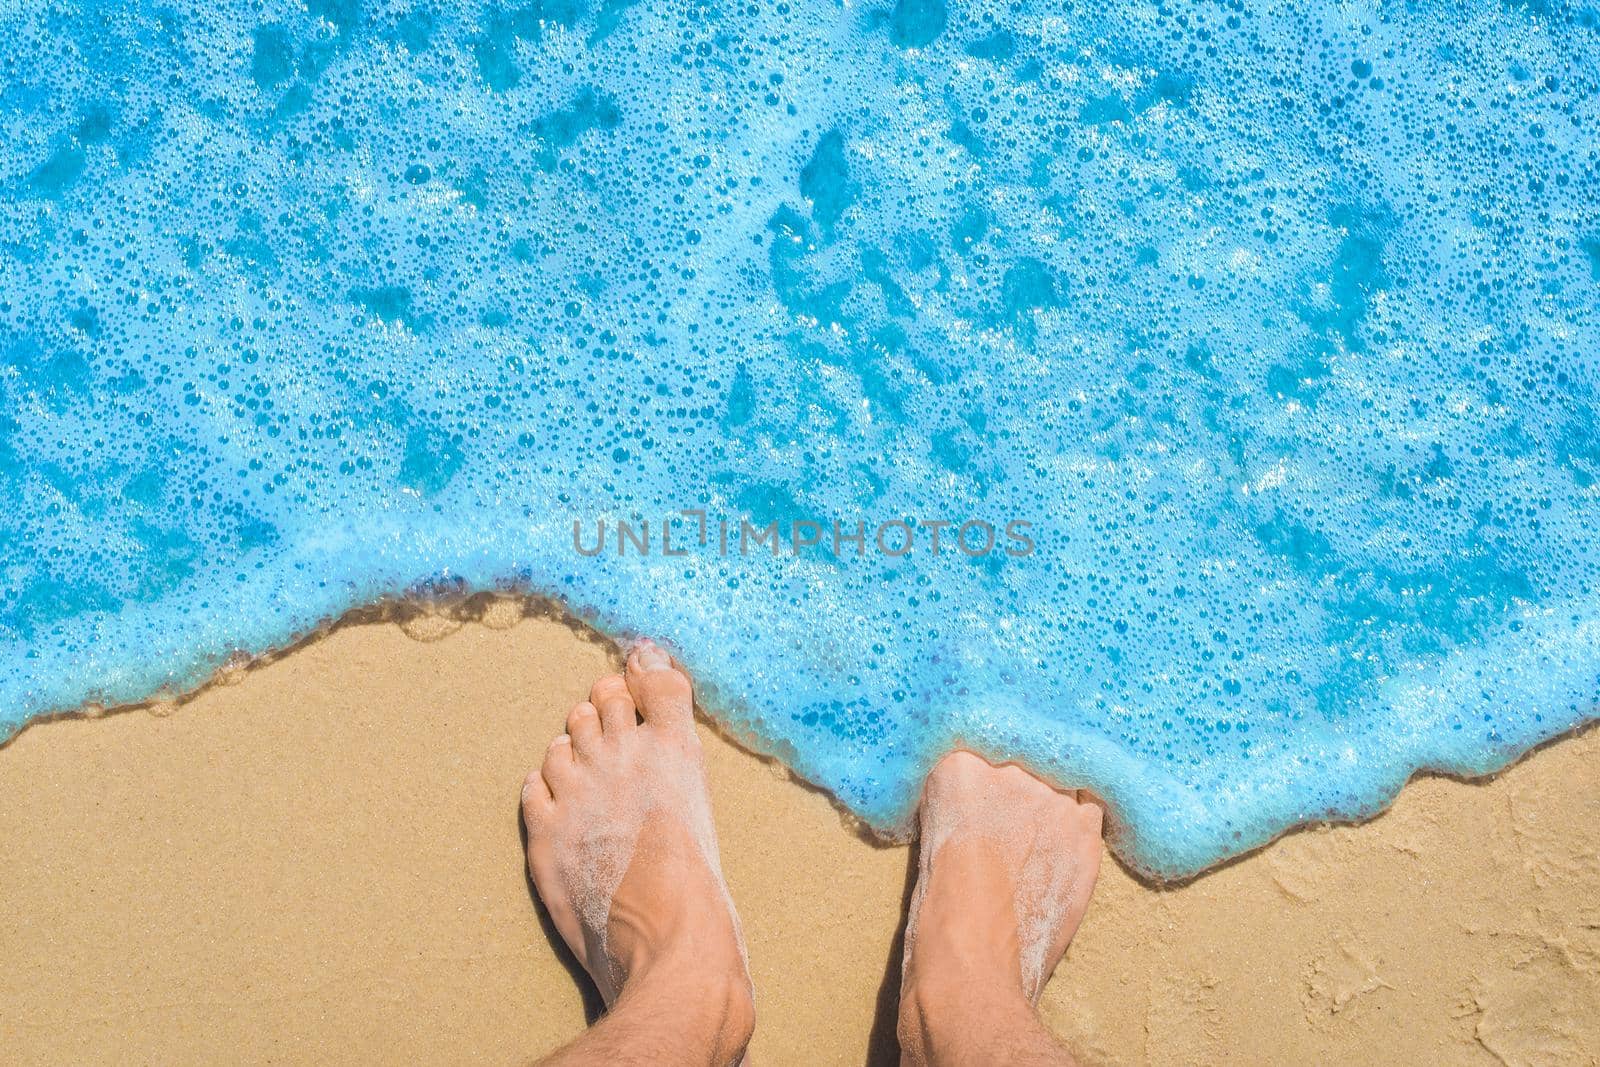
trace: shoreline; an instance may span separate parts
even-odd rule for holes
[[[562,1042],[584,1024],[584,997],[544,935],[522,867],[516,788],[573,701],[615,661],[615,650],[578,622],[486,597],[474,622],[416,608],[343,620],[175,701],[32,721],[0,748],[0,845],[9,857],[0,878],[0,955],[14,963],[0,979],[0,1039],[19,1062],[367,1060],[402,1047],[435,1061],[523,1061]],[[1588,728],[1540,747],[1485,781],[1417,775],[1391,808],[1359,825],[1303,828],[1182,884],[1156,887],[1109,863],[1085,925],[1042,1003],[1047,1018],[1086,1063],[1416,1059],[1452,1063],[1587,1063],[1600,1054],[1600,753],[1600,730]],[[728,878],[744,919],[760,1001],[755,1055],[786,1063],[803,1047],[816,1063],[891,1062],[898,935],[912,850],[868,841],[827,795],[702,724]]]
[[[104,706],[91,701],[73,709],[50,712],[28,718],[0,740],[0,755],[28,729],[59,721],[97,720],[139,711],[162,716],[173,713],[217,687],[237,685],[246,676],[349,628],[392,624],[415,641],[426,643],[442,640],[465,626],[479,625],[504,630],[526,620],[554,621],[582,640],[604,647],[618,665],[625,657],[623,643],[555,597],[515,586],[470,592],[443,580],[413,584],[406,593],[385,596],[320,621],[308,630],[291,635],[286,643],[253,655],[237,649],[203,679],[181,692],[164,688],[141,700]],[[1348,816],[1341,814],[1292,824],[1267,839],[1189,873],[1166,878],[1142,869],[1109,843],[1117,820],[1115,806],[1108,806],[1108,855],[1131,877],[1153,889],[1180,888],[1250,858],[1299,833],[1331,828],[1364,826],[1384,816],[1405,792],[1421,781],[1436,779],[1467,785],[1486,785],[1544,750],[1600,729],[1600,709],[1593,716],[1543,738],[1481,772],[1462,772],[1431,765],[1416,765],[1384,800]],[[740,736],[720,717],[705,711],[697,686],[696,716],[698,724],[751,759],[767,763],[797,786],[826,798],[844,824],[871,846],[899,847],[910,843],[915,831],[903,836],[878,829],[819,784],[813,782],[765,747],[760,738]],[[1018,761],[1032,772],[1048,779],[1051,775]]]

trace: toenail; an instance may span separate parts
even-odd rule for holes
[[[639,645],[636,651],[638,663],[642,668],[650,670],[670,669],[671,663],[670,657],[651,642],[645,641]]]

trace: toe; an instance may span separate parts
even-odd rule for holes
[[[629,657],[626,670],[627,683],[646,723],[667,726],[687,726],[693,723],[693,695],[690,680],[677,666],[669,655],[646,638],[637,646]]]
[[[526,776],[521,790],[521,802],[524,819],[530,830],[536,829],[553,805],[553,799],[549,788],[540,771],[536,769]]]
[[[598,679],[592,687],[589,700],[598,710],[600,722],[605,732],[609,733],[629,729],[636,725],[636,716],[634,700],[623,677],[616,673]]]
[[[595,753],[602,740],[602,728],[598,710],[593,703],[585,701],[574,706],[566,720],[566,730],[571,739],[574,752],[578,758],[589,758]]]
[[[962,782],[974,776],[995,771],[995,766],[968,749],[954,749],[943,756],[935,766],[930,774],[930,778],[936,778],[942,781]]]
[[[1101,799],[1088,789],[1080,789],[1075,792],[1078,809],[1078,816],[1085,826],[1098,832],[1103,828],[1105,817],[1105,804]]]
[[[965,749],[955,749],[945,754],[935,765],[928,774],[924,784],[924,800],[939,804],[964,795],[984,779],[986,771],[992,773],[994,768],[979,756]]]
[[[1077,790],[1071,822],[1088,848],[1097,851],[1104,832],[1105,816],[1105,807],[1103,802],[1087,789]]]
[[[575,759],[570,737],[563,733],[552,740],[547,750],[541,770],[541,775],[552,798],[559,800],[565,789],[571,786],[576,769]]]

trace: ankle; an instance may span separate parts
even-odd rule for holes
[[[610,921],[608,951],[615,964],[614,972],[622,985],[632,985],[646,976],[669,975],[696,985],[703,983],[715,989],[725,984],[749,986],[748,970],[736,927],[726,915],[708,915],[692,908],[664,908],[651,912],[619,908],[615,907]]]
[[[1015,982],[1001,982],[975,978],[918,978],[908,974],[901,991],[896,1032],[907,1064],[981,1061],[985,1051],[1003,1047],[1004,1036],[1038,1025],[1036,1011]],[[969,1053],[979,1058],[971,1061]]]
[[[753,1034],[755,1019],[753,990],[742,956],[714,965],[705,958],[675,952],[643,962],[629,974],[612,1009],[614,1013],[623,1006],[648,1010],[658,1007],[673,1016],[684,1032],[696,1038],[694,1045],[714,1050],[713,1063],[735,1063],[740,1059]]]

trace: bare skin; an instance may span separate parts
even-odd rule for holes
[[[898,1029],[904,1064],[956,1065],[998,1063],[1018,1065],[1071,1064],[1073,1059],[1041,1022],[1034,1005],[1086,912],[1099,867],[1103,808],[1085,792],[1056,790],[1015,765],[995,766],[970,752],[960,751],[947,755],[928,776],[920,809],[921,837],[918,878],[908,922]]]
[[[557,929],[594,980],[609,1009],[600,1021],[545,1064],[738,1064],[754,1027],[753,997],[738,921],[721,874],[689,680],[667,654],[646,640],[629,657],[625,674],[602,677],[577,707],[522,790],[530,872]],[[1056,790],[1013,765],[996,767],[969,752],[954,752],[939,763],[926,781],[920,813],[922,837],[918,878],[908,922],[899,1026],[905,1064],[1067,1064],[1072,1060],[1039,1019],[1034,1004],[1086,911],[1100,861],[1102,809],[1088,794]]]
[[[566,733],[552,741],[540,770],[528,776],[523,788],[523,814],[529,832],[528,864],[537,888],[560,934],[591,975],[609,1008],[603,1018],[577,1041],[547,1059],[547,1064],[731,1064],[740,1062],[754,1026],[753,995],[738,924],[720,869],[689,681],[665,652],[645,641],[629,657],[625,675],[606,676],[568,716]]]

